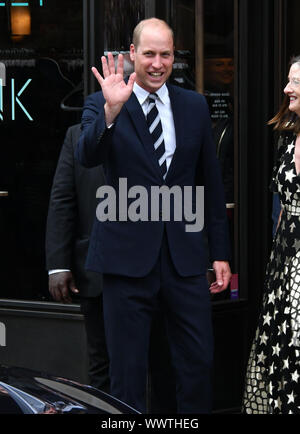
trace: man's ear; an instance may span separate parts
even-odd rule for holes
[[[135,48],[134,44],[131,44],[130,47],[130,59],[133,63],[135,60]]]

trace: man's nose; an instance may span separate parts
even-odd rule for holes
[[[159,55],[155,56],[155,57],[153,61],[153,67],[158,68],[160,68],[162,64],[160,55]]]

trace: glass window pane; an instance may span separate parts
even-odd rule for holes
[[[105,16],[104,35],[104,43],[105,51],[128,51],[131,43],[133,30],[139,21],[145,18],[145,0],[104,0],[104,12]]]
[[[234,114],[234,0],[172,0],[171,5],[171,24],[175,32],[175,45],[176,51],[174,69],[170,82],[185,88],[203,92],[206,97],[210,111],[217,156],[220,162],[227,205],[227,210],[233,256],[235,259],[237,242],[234,238],[235,212],[235,198],[237,194],[237,181],[234,177],[235,171]],[[237,292],[228,290],[224,293],[217,295],[216,299],[235,297]],[[233,273],[237,274],[234,258],[231,264]],[[236,275],[233,282],[237,282]]]
[[[173,0],[171,3],[171,25],[174,31],[175,41],[175,58],[172,75],[170,78],[170,82],[174,84],[188,89],[195,90],[196,86],[195,81],[195,0]]]
[[[216,146],[216,151],[220,164],[223,179],[233,259],[231,263],[231,267],[234,277],[232,280],[232,291],[228,290],[223,294],[217,297],[235,298],[237,296],[238,274],[235,263],[237,240],[234,239],[234,225],[237,223],[235,213],[236,206],[235,201],[235,197],[237,197],[237,181],[235,178],[235,154],[234,131],[234,76],[235,72],[234,67],[235,63],[234,54],[234,0],[204,0],[203,5],[204,49],[204,93],[207,99],[210,111],[213,129],[213,133]]]
[[[117,64],[117,54],[122,53],[124,57],[124,73],[125,77],[130,75],[134,71],[134,66],[131,60],[130,61],[129,49],[132,39],[133,31],[138,22],[144,19],[146,10],[145,5],[145,0],[133,0],[129,2],[126,0],[104,0],[104,14],[105,18],[104,33],[104,52],[105,56],[109,52],[113,52]]]
[[[82,0],[30,0],[27,6],[12,6],[12,2],[6,1],[0,8],[0,62],[5,68],[5,80],[0,87],[0,111],[1,147],[0,170],[0,190],[8,193],[0,198],[0,231],[1,237],[0,252],[1,256],[0,269],[0,297],[37,300],[43,300],[48,298],[47,274],[45,270],[45,226],[48,208],[49,195],[58,157],[67,128],[80,120],[83,101],[83,54],[82,27],[83,23]]]

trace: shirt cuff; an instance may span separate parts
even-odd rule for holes
[[[52,269],[54,270],[49,270],[48,272],[48,276],[49,275],[56,273],[65,272],[70,272],[70,270],[68,269]]]

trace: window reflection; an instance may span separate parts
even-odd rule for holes
[[[234,145],[233,118],[233,96],[234,66],[233,57],[224,53],[214,54],[209,57],[207,56],[205,60],[205,95],[209,105],[212,122],[217,154],[220,161],[225,191],[226,203],[234,203]]]

